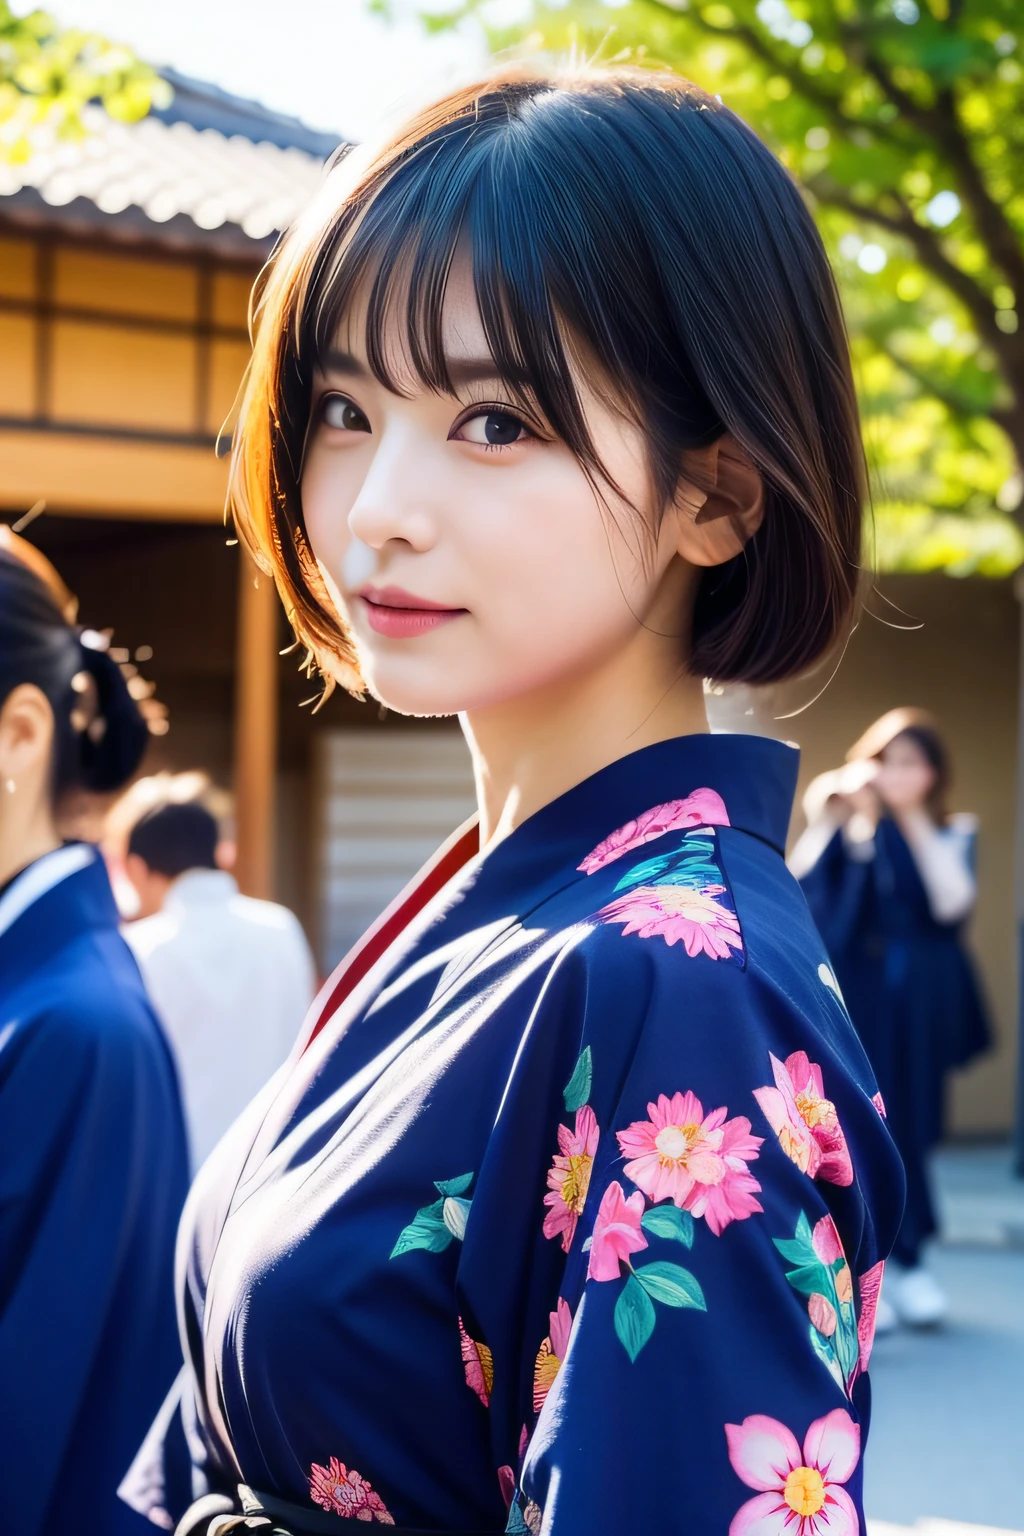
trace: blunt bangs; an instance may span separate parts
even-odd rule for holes
[[[644,433],[656,509],[667,507],[687,469],[687,452],[732,432],[765,482],[765,519],[741,556],[701,575],[690,649],[691,671],[720,681],[771,682],[804,672],[845,636],[855,616],[864,474],[847,343],[832,275],[810,214],[782,166],[733,113],[695,87],[668,74],[616,70],[548,77],[511,71],[450,97],[425,112],[363,168],[341,161],[312,211],[286,238],[261,280],[254,312],[254,351],[234,440],[230,500],[238,531],[257,560],[274,575],[296,632],[329,674],[360,691],[351,644],[330,602],[306,538],[299,492],[315,369],[360,309],[370,368],[387,389],[407,393],[410,369],[425,388],[458,397],[444,351],[442,310],[456,257],[468,254],[479,313],[495,368],[516,403],[566,443],[596,487],[606,480],[573,380],[581,376]]]

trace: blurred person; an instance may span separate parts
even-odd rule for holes
[[[132,957],[118,932],[118,916],[102,858],[87,842],[62,842],[58,828],[64,796],[104,795],[121,788],[138,766],[148,733],[119,668],[100,646],[103,637],[74,627],[76,604],[51,566],[34,548],[0,527],[0,1385],[0,1484],[4,1529],[14,1536],[57,1536],[70,1529],[101,1536],[132,1536],[148,1527],[116,1497],[116,1487],[137,1446],[138,1431],[157,1408],[181,1364],[172,1283],[174,1237],[187,1186],[185,1134],[173,1061]]]
[[[973,968],[963,944],[963,926],[975,903],[974,853],[977,823],[973,816],[949,814],[947,803],[951,775],[949,754],[932,717],[920,709],[901,708],[886,713],[849,749],[846,765],[814,780],[804,796],[807,825],[790,858],[822,934],[855,1025],[875,1070],[892,1132],[907,1169],[907,1201],[887,1280],[882,1325],[894,1323],[889,1307],[909,1326],[934,1326],[947,1311],[946,1297],[922,1260],[923,1245],[937,1229],[926,1156],[942,1136],[947,1075],[988,1048],[991,1034]]]
[[[198,801],[171,801],[149,808],[128,831],[124,870],[138,897],[140,917],[123,929],[175,1052],[180,1074],[193,1167],[199,1166],[242,1110],[288,1057],[316,988],[315,966],[300,923],[284,906],[240,895],[233,875],[218,867],[219,827],[213,813]]]

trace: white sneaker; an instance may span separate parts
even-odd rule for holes
[[[943,1321],[948,1311],[948,1298],[931,1273],[922,1266],[885,1276],[889,1283],[889,1295],[900,1321],[911,1327],[922,1328],[935,1327]]]

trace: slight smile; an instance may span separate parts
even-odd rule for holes
[[[375,632],[391,638],[409,638],[424,634],[466,613],[465,608],[451,608],[416,596],[398,587],[376,588],[365,585],[358,594],[359,600],[363,603],[368,623]]]

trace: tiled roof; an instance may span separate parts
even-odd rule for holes
[[[113,121],[96,105],[85,109],[86,136],[82,141],[43,144],[23,166],[0,163],[0,212],[37,224],[79,222],[119,227],[158,239],[165,234],[178,244],[193,238],[204,244],[230,242],[241,255],[247,247],[254,256],[299,213],[319,184],[324,160],[337,147],[338,139],[209,86],[164,71],[176,94],[170,106],[130,125]]]

